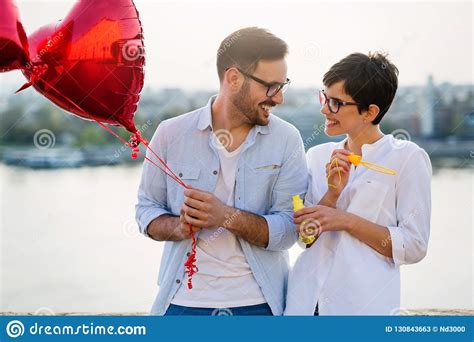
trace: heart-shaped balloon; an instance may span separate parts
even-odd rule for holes
[[[19,17],[18,10],[13,0],[0,0],[0,72],[9,71],[15,69],[20,69],[26,67],[28,63],[28,50],[27,37]]]
[[[30,49],[31,67],[23,71],[29,82],[22,89],[32,84],[34,88],[60,107],[83,118],[114,125],[121,125],[134,134],[137,130],[133,122],[144,80],[144,66],[145,60],[142,28],[138,13],[132,0],[79,0],[72,9],[68,16],[58,24],[44,26],[28,37]]]

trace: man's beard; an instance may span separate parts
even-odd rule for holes
[[[258,108],[255,108],[251,101],[250,92],[250,87],[249,82],[245,81],[244,82],[239,92],[232,98],[232,102],[238,114],[245,117],[250,125],[258,125],[263,126],[268,124],[268,121],[264,121],[260,116]]]

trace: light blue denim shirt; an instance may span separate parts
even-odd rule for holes
[[[254,126],[248,134],[237,163],[234,207],[263,216],[268,223],[269,235],[269,242],[266,248],[256,246],[239,237],[238,239],[255,278],[275,316],[283,314],[289,264],[288,250],[296,241],[297,237],[293,222],[292,195],[305,193],[307,189],[307,168],[302,139],[297,129],[290,124],[271,114],[268,126]],[[218,154],[211,138],[212,130],[211,107],[214,96],[205,107],[162,122],[157,129],[149,145],[185,183],[199,189],[211,192],[215,189],[220,169]],[[145,161],[136,206],[136,217],[141,233],[147,235],[146,229],[151,221],[164,214],[170,214],[178,216],[184,200],[184,188],[177,183],[149,162]],[[159,291],[150,313],[163,316],[180,285],[186,286],[187,281],[184,264],[191,247],[191,239],[179,241],[166,241],[160,267],[158,278]],[[155,157],[148,151],[147,157],[156,161]]]

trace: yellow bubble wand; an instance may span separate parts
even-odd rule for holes
[[[362,156],[351,153],[348,157],[350,163],[351,163],[355,166],[361,165],[373,171],[389,175],[396,175],[396,172],[393,170],[373,163],[362,160]],[[338,162],[338,158],[334,158],[331,162],[329,167],[331,168],[335,162],[336,167],[339,167]],[[339,185],[341,184],[342,180],[341,172],[338,168]],[[329,179],[330,176],[327,177],[328,182],[328,186],[333,187],[337,186],[330,184]]]

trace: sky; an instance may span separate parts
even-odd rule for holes
[[[401,85],[420,85],[426,83],[428,75],[432,74],[436,83],[448,82],[460,84],[473,84],[473,2],[442,2],[426,1],[413,3],[405,1],[390,2],[386,1],[269,1],[169,1],[135,0],[145,33],[146,57],[145,85],[152,88],[177,87],[190,90],[219,88],[215,64],[215,59],[220,42],[229,34],[242,27],[255,26],[267,28],[288,43],[290,50],[288,58],[288,76],[292,81],[292,87],[319,87],[323,75],[331,65],[352,52],[386,51],[400,70],[399,80]],[[75,1],[19,0],[18,5],[22,21],[28,34],[46,24],[54,22],[66,16]],[[0,81],[22,85],[24,79],[19,70],[0,75]]]

